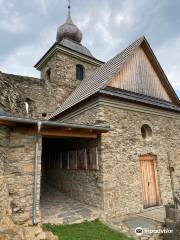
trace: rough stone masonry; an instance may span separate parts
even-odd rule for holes
[[[137,213],[144,210],[142,178],[140,167],[140,157],[146,155],[153,157],[156,167],[154,171],[158,205],[164,205],[173,201],[168,159],[169,155],[171,164],[174,169],[174,187],[176,192],[180,190],[180,103],[157,62],[147,41],[144,37],[137,40],[121,53],[106,63],[97,60],[86,47],[81,44],[82,33],[73,22],[69,13],[66,23],[58,28],[57,40],[35,66],[41,73],[41,79],[8,74],[0,72],[0,191],[0,239],[26,240],[37,239],[53,239],[52,235],[43,232],[39,226],[32,227],[33,203],[33,196],[35,185],[34,159],[37,153],[38,161],[36,198],[35,207],[37,223],[41,223],[40,199],[41,195],[41,179],[43,167],[42,156],[42,133],[37,142],[37,131],[32,131],[24,124],[29,120],[37,119],[41,121],[47,119],[63,104],[70,103],[65,111],[56,114],[49,121],[83,124],[88,128],[89,125],[98,126],[110,125],[112,130],[107,133],[97,135],[97,169],[65,169],[49,171],[48,179],[56,188],[72,198],[101,209],[103,219]],[[109,90],[104,79],[120,81],[119,76],[127,88],[132,84],[137,88],[135,93],[125,88],[119,90],[117,81]],[[158,99],[152,96],[142,94],[142,85],[150,93],[162,91],[160,96],[169,95],[167,99]],[[142,131],[142,126],[147,126],[151,130],[151,134],[147,139]],[[128,61],[131,60],[131,56],[135,56],[135,66],[128,68]],[[144,57],[139,59],[136,53],[136,49],[141,49]],[[147,77],[141,81],[137,81],[143,76],[139,76],[139,69]],[[121,77],[119,73],[126,64],[128,70],[123,72]],[[10,120],[15,119],[18,123],[14,126]],[[58,128],[51,137],[57,136]],[[38,152],[34,149],[37,143],[39,147]],[[152,77],[154,85],[148,84]],[[66,131],[72,131],[69,127]],[[91,129],[88,134],[92,134]],[[52,163],[56,160],[52,158]]]

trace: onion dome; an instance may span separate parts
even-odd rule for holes
[[[82,39],[82,33],[77,26],[73,23],[70,13],[70,4],[68,7],[68,16],[66,22],[62,25],[58,27],[57,32],[56,41],[59,42],[60,42],[65,38],[72,40],[76,42],[80,43]]]

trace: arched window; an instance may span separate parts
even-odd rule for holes
[[[76,80],[83,80],[84,76],[84,67],[82,65],[78,64],[76,66]]]
[[[141,128],[141,134],[143,139],[150,140],[152,136],[152,130],[150,126],[146,124],[144,124]]]

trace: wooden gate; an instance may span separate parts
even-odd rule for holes
[[[159,201],[158,191],[157,182],[157,176],[156,161],[155,156],[151,155],[142,155],[144,156],[140,156],[140,163],[142,182],[142,190],[143,196],[144,208],[146,208],[158,205]]]

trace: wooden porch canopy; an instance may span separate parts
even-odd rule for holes
[[[89,138],[97,138],[98,134],[105,133],[111,130],[112,129],[108,126],[102,125],[89,125],[79,124],[65,123],[54,121],[38,120],[22,118],[11,117],[4,116],[0,116],[0,125],[14,127],[19,131],[24,133],[31,134],[37,134],[37,133],[42,136],[49,137],[68,137]],[[38,128],[40,125],[40,131],[38,132]]]

